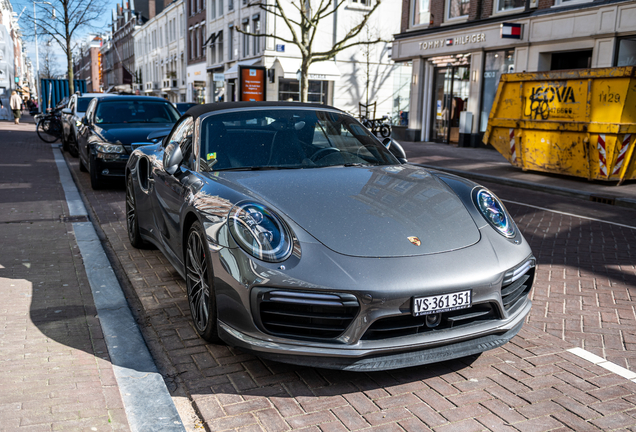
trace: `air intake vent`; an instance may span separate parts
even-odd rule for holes
[[[504,277],[501,292],[504,309],[508,312],[512,311],[517,305],[521,304],[528,294],[532,286],[534,280],[535,264],[534,258],[527,261],[523,264],[515,269],[508,271]]]
[[[426,325],[426,316],[420,316],[416,317],[410,314],[407,314],[379,319],[372,324],[361,339],[366,340],[375,340],[392,338],[417,334],[427,332],[437,332],[437,331],[463,327],[481,322],[499,319],[498,315],[490,303],[484,304],[477,304],[467,309],[443,313],[441,318],[441,322],[435,327],[430,327]]]
[[[291,291],[275,290],[259,294],[258,298],[261,323],[265,330],[271,334],[285,337],[307,339],[332,339],[338,337],[346,330],[359,311],[359,304],[355,295],[343,293],[311,293]]]

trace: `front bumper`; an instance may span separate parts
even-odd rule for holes
[[[101,176],[106,177],[123,177],[125,174],[125,168],[129,158],[129,154],[105,154],[96,152],[94,157],[95,159],[95,165],[97,169],[97,173]]]
[[[410,343],[400,344],[395,340],[390,341],[392,346],[381,349],[367,349],[360,347],[334,347],[330,348],[284,344],[258,339],[242,333],[222,322],[218,323],[220,337],[229,344],[254,353],[261,357],[285,363],[330,369],[354,371],[388,370],[422,365],[460,358],[480,353],[503,345],[512,339],[520,330],[531,307],[529,299],[524,306],[513,319],[503,325],[483,334],[468,336],[451,341],[447,340],[436,343]]]

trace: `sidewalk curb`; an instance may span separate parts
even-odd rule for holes
[[[636,209],[636,199],[631,199],[606,195],[596,194],[588,192],[555,186],[538,184],[521,180],[512,179],[467,171],[449,168],[444,168],[426,164],[420,164],[414,163],[413,165],[420,166],[429,169],[445,172],[473,180],[479,181],[490,182],[514,187],[572,197],[588,201],[592,201],[629,208]]]

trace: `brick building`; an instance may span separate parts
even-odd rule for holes
[[[81,79],[86,80],[87,88],[87,92],[92,93],[100,92],[102,84],[101,81],[101,55],[100,50],[102,43],[102,37],[91,35],[87,39],[81,46],[78,55],[74,55],[74,75],[75,79]]]
[[[407,135],[413,140],[455,143],[459,141],[460,118],[464,118],[473,144],[479,141],[485,129],[501,73],[545,71],[564,69],[636,65],[636,1],[593,0],[402,0],[401,32],[395,36],[391,57],[396,61],[411,61],[413,66]]]
[[[184,0],[187,17],[186,20],[186,38],[187,72],[187,98],[189,102],[206,103],[206,79],[207,75],[206,66],[206,50],[204,45],[207,39],[206,28],[206,0]]]

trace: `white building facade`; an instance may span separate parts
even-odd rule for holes
[[[229,101],[238,100],[238,66],[262,66],[266,68],[266,101],[299,100],[299,83],[297,74],[300,68],[301,58],[300,50],[295,46],[269,36],[265,37],[248,36],[239,32],[239,28],[246,32],[279,36],[291,40],[291,33],[282,18],[269,13],[245,0],[207,0],[207,101]],[[341,51],[331,60],[311,64],[309,71],[309,101],[328,104],[358,115],[358,103],[377,103],[377,115],[391,113],[394,105],[394,74],[398,68],[390,58],[389,43],[383,42],[371,46],[359,45]],[[351,29],[361,21],[364,15],[372,8],[374,0],[344,0],[344,4],[331,15],[320,22],[313,48],[314,52],[327,51]],[[371,16],[367,25],[359,35],[357,40],[368,40],[380,38],[388,42],[400,29],[400,8],[385,0]],[[296,9],[288,2],[285,13],[292,15]]]
[[[184,1],[180,0],[167,5],[163,11],[135,30],[133,34],[135,57],[135,73],[141,84],[136,84],[136,89],[140,95],[160,96],[174,103],[186,101],[186,80],[184,12]]]

